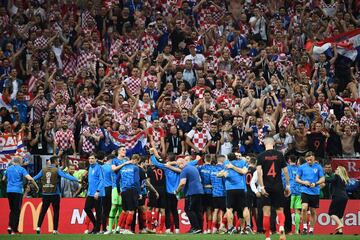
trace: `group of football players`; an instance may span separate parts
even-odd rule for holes
[[[235,153],[231,153],[227,156],[217,155],[196,156],[195,161],[189,156],[177,158],[173,155],[169,155],[166,159],[161,159],[156,149],[150,149],[151,159],[143,158],[135,154],[130,158],[126,158],[126,148],[121,146],[118,150],[118,155],[103,165],[111,165],[111,173],[102,175],[111,183],[112,191],[96,191],[97,197],[111,198],[112,205],[110,211],[101,215],[108,218],[107,225],[103,226],[103,232],[107,234],[116,233],[131,234],[135,233],[135,216],[138,216],[139,233],[179,233],[178,199],[183,196],[185,200],[185,209],[191,225],[190,233],[225,233],[232,234],[236,233],[247,234],[253,233],[255,224],[257,232],[264,232],[267,239],[270,239],[270,218],[271,212],[276,212],[279,224],[280,237],[285,240],[285,231],[284,227],[285,217],[283,210],[286,199],[291,197],[291,208],[294,209],[296,226],[295,233],[299,234],[301,214],[303,218],[303,234],[313,234],[315,222],[316,210],[319,206],[320,185],[324,184],[324,176],[322,168],[315,160],[314,153],[308,152],[302,162],[292,158],[288,163],[281,153],[273,149],[274,143],[273,139],[268,138],[263,142],[267,150],[255,158],[245,157]],[[101,219],[94,219],[94,230],[89,233],[100,233]],[[308,231],[308,213],[310,209],[310,226]],[[100,186],[99,182],[93,182],[88,184]]]

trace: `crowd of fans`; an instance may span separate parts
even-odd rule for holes
[[[150,147],[158,148],[162,158],[171,153],[178,155],[197,154],[227,154],[235,151],[249,156],[264,151],[263,139],[272,135],[278,149],[286,155],[304,156],[307,151],[313,151],[318,161],[325,164],[333,156],[355,157],[360,153],[358,130],[359,108],[358,63],[339,55],[334,45],[330,54],[315,55],[304,49],[308,40],[314,42],[357,28],[360,23],[359,1],[306,1],[176,0],[149,0],[37,1],[8,0],[0,3],[0,95],[1,133],[6,134],[22,131],[24,143],[31,154],[57,154],[63,157],[101,151],[108,154],[117,148],[111,136],[115,131],[126,140],[145,130],[147,142],[142,154]]]

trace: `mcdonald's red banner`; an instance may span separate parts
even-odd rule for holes
[[[86,215],[83,209],[85,201],[86,200],[78,198],[76,199],[61,199],[59,230],[60,233],[69,234],[80,234],[84,232],[86,228],[85,224]],[[42,203],[41,204],[41,199],[24,199],[21,211],[19,225],[19,231],[21,231],[25,234],[34,234]],[[344,234],[360,234],[360,200],[349,200],[344,217]],[[330,200],[320,200],[320,207],[317,212],[317,224],[315,228],[315,234],[327,234],[334,232],[335,224],[327,213],[330,204]],[[0,200],[0,216],[2,216],[2,220],[0,222],[0,234],[6,234],[8,225],[7,218],[9,212],[8,200],[2,197]],[[180,231],[184,234],[189,228],[189,221],[184,210],[183,212],[184,200],[179,201]],[[42,233],[50,233],[53,229],[53,213],[49,210],[42,225]]]

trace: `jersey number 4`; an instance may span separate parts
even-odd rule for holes
[[[276,163],[273,162],[267,174],[267,176],[272,176],[274,179],[276,176],[275,165],[274,164]]]

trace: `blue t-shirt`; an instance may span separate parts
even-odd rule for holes
[[[196,121],[192,118],[190,116],[186,122],[184,122],[181,118],[178,122],[177,125],[178,129],[182,130],[185,133],[187,133],[192,130],[192,128],[196,125]]]
[[[120,190],[122,192],[133,188],[137,190],[140,195],[140,182],[139,167],[136,165],[132,164],[128,164],[123,167],[120,170],[117,183],[119,184]]]
[[[21,123],[26,123],[27,121],[28,104],[27,101],[18,101],[17,99],[13,99],[10,103],[10,104],[12,107],[16,106],[18,110],[19,114],[19,118]]]
[[[28,175],[29,175],[27,171],[22,167],[18,165],[12,165],[6,170],[5,175],[7,178],[7,193],[18,193],[22,194],[23,192],[23,178]]]
[[[93,197],[94,195],[97,191],[99,192],[99,196],[105,196],[104,181],[104,174],[102,168],[99,164],[95,163],[95,164],[90,165],[88,173],[88,189],[87,196],[89,196]]]
[[[111,160],[111,165],[118,166],[126,162],[126,159],[123,159],[121,160],[117,158],[115,158]],[[119,170],[115,172],[113,170],[112,173],[112,187],[115,188],[116,188],[116,181],[118,177],[119,173]]]
[[[223,165],[217,164],[219,165],[213,166],[211,173],[211,178],[212,192],[212,196],[215,197],[224,197],[225,195],[225,185],[224,178],[220,177],[217,177],[217,175],[220,171],[224,170],[224,165]]]
[[[103,178],[104,182],[104,187],[107,187],[112,186],[112,176],[113,172],[110,164],[105,164],[101,166],[103,171],[104,179]]]
[[[166,189],[167,193],[171,194],[175,193],[174,192],[177,188],[179,184],[180,178],[180,174],[171,170],[164,165],[164,164],[159,162],[153,154],[150,159],[153,165],[163,170],[165,174],[166,184]]]
[[[186,178],[186,184],[184,188],[185,197],[186,196],[188,196],[200,194],[204,194],[203,187],[201,183],[201,178],[199,172],[197,168],[191,165],[187,164],[183,169],[180,174],[180,179]]]
[[[205,164],[203,165],[198,167],[199,172],[201,177],[201,181],[203,186],[204,194],[212,194],[212,188],[205,188],[206,185],[211,185],[211,174],[213,167],[211,164]]]
[[[322,168],[318,163],[314,163],[314,164],[310,166],[307,162],[299,167],[297,172],[297,176],[299,176],[302,181],[308,181],[311,183],[316,183],[320,178],[324,176],[324,173]],[[308,187],[304,185],[301,185],[301,193],[305,193],[311,195],[320,195],[320,186],[316,186],[312,188]]]
[[[225,179],[225,186],[226,190],[242,190],[246,191],[246,175],[243,175],[239,173],[232,169],[226,169],[226,171],[228,174],[226,178]],[[230,162],[229,160],[226,160],[224,163],[225,166],[230,163],[235,166],[239,168],[243,168],[248,166],[244,160],[234,160]]]

